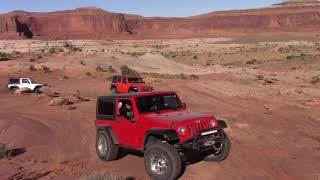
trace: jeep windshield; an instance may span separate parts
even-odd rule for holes
[[[128,78],[128,82],[133,83],[144,83],[144,82],[142,78]]]
[[[176,94],[163,94],[159,95],[155,95],[139,97],[135,98],[138,109],[140,114],[151,112],[155,112],[159,113],[163,110],[177,110],[182,107],[182,106],[181,102]]]

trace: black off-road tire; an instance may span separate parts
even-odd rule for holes
[[[96,137],[96,151],[99,158],[105,161],[109,161],[116,160],[118,156],[118,153],[119,149],[118,145],[114,144],[114,143],[111,138],[108,132],[103,130],[99,131],[98,130]],[[101,147],[98,147],[102,144],[98,144],[101,142],[99,141],[105,141],[106,145],[107,145],[107,149],[104,151],[101,150]]]
[[[154,180],[174,180],[178,178],[182,171],[183,166],[181,158],[177,150],[171,145],[165,142],[158,142],[151,144],[146,150],[144,154],[144,161],[146,170],[150,177]],[[157,154],[165,157],[167,161],[167,169],[164,174],[158,174],[151,170],[151,161],[152,157],[156,154]]]
[[[115,87],[111,88],[112,95],[113,94],[117,94],[118,92],[116,88]]]
[[[231,145],[231,143],[228,136],[223,131],[224,135],[224,139],[222,143],[223,144],[223,148],[220,153],[216,155],[214,154],[206,155],[208,156],[204,157],[204,161],[219,162],[223,161],[224,160],[228,157],[230,151]]]
[[[40,94],[41,93],[40,89],[42,88],[40,87],[36,87],[33,92],[37,94]]]

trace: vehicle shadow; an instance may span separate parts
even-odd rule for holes
[[[26,152],[26,149],[24,148],[16,148],[14,149],[8,149],[0,153],[0,159],[4,158],[9,159],[13,158],[22,154]]]
[[[121,159],[127,156],[128,155],[132,155],[136,156],[141,157],[143,158],[144,154],[141,152],[137,150],[124,148],[120,148],[119,150],[118,159]]]

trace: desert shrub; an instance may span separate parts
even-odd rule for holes
[[[0,52],[0,61],[3,61],[10,60],[10,58],[8,54],[3,52]]]
[[[33,62],[37,61],[36,60],[35,58],[32,58],[28,61]]]
[[[117,72],[116,69],[112,68],[114,67],[110,65],[108,68],[108,72],[111,73],[116,73]]]
[[[194,54],[193,59],[197,59],[199,58],[195,55]]]
[[[193,74],[189,76],[191,77],[190,78],[193,80],[198,80],[199,78],[197,75]]]
[[[56,48],[54,47],[50,47],[48,51],[50,52],[48,53],[56,53]]]
[[[77,52],[82,52],[82,49],[80,47],[76,47],[74,46],[68,49],[72,50],[70,51]]]
[[[92,73],[90,72],[86,72],[87,77],[88,76],[92,76]]]
[[[106,78],[107,81],[112,81],[113,77],[114,76],[109,76],[107,77]]]
[[[320,83],[320,75],[316,75],[318,76],[313,76],[311,80],[311,83],[314,84]]]
[[[246,64],[251,65],[256,64],[258,61],[256,59],[252,59],[252,60],[246,62]]]
[[[82,179],[80,180],[125,180],[130,178],[126,178],[118,177],[114,176],[109,173],[105,172],[101,172],[103,173],[96,173],[96,174],[80,178]]]
[[[296,56],[290,55],[289,55],[285,58],[289,60],[294,58]]]
[[[264,76],[262,75],[257,75],[257,79],[260,80],[264,80]]]
[[[99,72],[103,72],[116,73],[116,71],[111,65],[107,67],[107,68],[101,65],[100,65],[96,67],[96,71]]]
[[[157,49],[161,49],[171,47],[168,45],[161,45],[155,44],[157,45],[153,45],[150,47]]]
[[[46,66],[42,66],[42,72],[44,73],[48,73],[52,72],[49,67]]]
[[[120,68],[122,76],[123,75],[138,75],[140,74],[136,71],[132,69],[126,65],[122,65]]]
[[[186,75],[182,73],[177,77],[180,79],[184,79],[182,80],[188,79]]]
[[[65,41],[64,44],[64,48],[68,49],[75,52],[79,51],[80,53],[82,50],[82,49],[73,45],[71,42]]]
[[[35,65],[30,65],[29,67],[29,71],[36,71],[37,69],[33,66]]]
[[[104,67],[100,65],[96,67],[96,71],[99,72],[108,72],[108,70]]]

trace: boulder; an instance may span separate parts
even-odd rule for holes
[[[50,106],[57,106],[68,105],[69,104],[69,100],[66,98],[62,97],[59,97],[52,99],[49,103]]]
[[[40,91],[46,95],[52,97],[58,97],[58,93],[56,93],[52,88],[45,86],[41,88]]]
[[[23,88],[22,88],[15,90],[15,94],[27,94],[31,93],[31,90],[29,88],[25,87]]]

